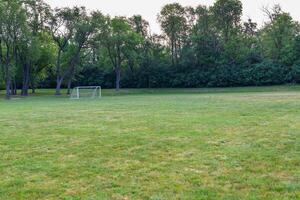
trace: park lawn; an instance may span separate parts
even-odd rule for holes
[[[52,97],[53,90],[39,90],[37,96],[25,98],[14,98],[10,101],[0,100],[0,199],[139,199],[159,200],[164,199],[204,199],[252,199],[279,199],[300,199],[300,86],[280,86],[274,87],[218,89],[195,89],[125,90],[117,94],[111,90],[105,90],[102,100],[71,100],[66,97]]]

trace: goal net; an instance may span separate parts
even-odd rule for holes
[[[71,99],[77,99],[88,98],[95,99],[100,98],[102,97],[101,88],[100,86],[81,86],[79,87],[75,87],[72,91],[71,95],[70,96]]]

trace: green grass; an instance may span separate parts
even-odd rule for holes
[[[271,199],[300,199],[300,86],[280,86],[275,87],[217,89],[197,89],[125,90],[117,94],[112,90],[105,90],[103,100],[70,100],[65,97],[58,98],[51,95],[53,90],[39,90],[37,96],[25,98],[14,98],[10,101],[0,100],[0,199],[139,199],[161,200],[166,199],[198,199],[231,199]]]

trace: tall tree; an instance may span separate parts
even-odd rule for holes
[[[3,72],[5,81],[6,94],[6,98],[9,99],[11,94],[11,85],[14,72],[14,68],[17,64],[17,46],[23,36],[23,33],[27,31],[26,28],[26,13],[23,7],[21,2],[17,0],[10,0],[8,1],[2,1],[0,4],[0,8],[1,12],[0,14],[1,18],[0,22],[1,28],[0,27],[1,33],[0,37],[1,43],[2,67]]]
[[[30,81],[30,77],[34,77],[30,74],[39,71],[34,68],[40,68],[41,64],[37,62],[40,60],[41,52],[44,46],[48,46],[45,43],[45,37],[43,37],[47,31],[46,30],[46,26],[48,25],[50,18],[50,14],[51,10],[49,5],[42,0],[24,0],[24,6],[26,10],[27,22],[29,28],[25,36],[23,41],[18,48],[21,64],[23,68],[22,94],[22,95],[27,97]]]
[[[89,43],[93,41],[90,40],[94,40],[94,34],[102,30],[106,21],[104,16],[101,12],[97,11],[96,12],[92,12],[90,16],[86,13],[85,9],[84,9],[80,12],[80,16],[75,25],[74,30],[74,36],[70,41],[70,45],[69,45],[71,53],[71,55],[68,60],[67,65],[67,69],[63,75],[62,78],[66,77],[67,75],[68,79],[68,95],[70,92],[71,82],[74,77],[75,73],[75,68],[78,63],[79,63],[80,59],[80,53],[81,55],[83,49],[85,48],[89,48]]]
[[[287,13],[282,11],[280,5],[276,5],[271,11],[266,9],[265,8],[265,12],[269,17],[270,21],[264,26],[260,33],[262,38],[263,50],[266,57],[276,60],[283,64],[288,66],[292,65],[295,59],[294,54],[294,47],[296,36],[298,36],[300,32],[300,28],[299,23],[294,21],[291,16]]]
[[[214,24],[214,18],[212,13],[210,9],[205,6],[200,5],[195,9],[196,17],[196,23],[193,27],[192,35],[190,35],[192,42],[192,48],[195,53],[195,61],[197,66],[203,67],[207,67],[214,66],[221,52],[220,48],[220,44],[218,36],[218,31]],[[192,54],[194,53],[189,53]]]
[[[114,67],[116,77],[115,82],[117,92],[120,88],[121,76],[121,71],[123,63],[126,59],[126,55],[135,48],[135,46],[139,44],[140,38],[137,33],[133,31],[127,19],[123,17],[116,17],[108,21],[106,31],[103,31],[99,36],[101,39],[102,43],[105,47],[107,51],[112,64]]]
[[[150,29],[149,22],[148,22],[144,19],[143,18],[141,15],[135,15],[128,19],[128,20],[134,31],[144,37],[144,38],[149,37],[150,32],[149,29]]]
[[[61,95],[61,91],[60,93],[62,82],[64,78],[63,72],[61,64],[62,59],[62,55],[67,49],[70,41],[73,36],[76,23],[76,22],[79,17],[81,8],[75,7],[73,8],[67,8],[55,9],[54,14],[51,19],[50,25],[50,29],[52,34],[53,39],[57,45],[56,69],[56,91],[55,95]]]
[[[236,28],[240,26],[241,18],[243,9],[242,4],[240,0],[217,0],[214,4],[212,8],[212,11],[214,15],[216,26],[220,29],[223,34],[225,42],[228,41],[230,34]]]
[[[163,7],[158,17],[158,20],[161,25],[163,32],[165,33],[169,40],[171,52],[172,63],[173,65],[177,64],[177,60],[180,54],[180,51],[183,45],[183,42],[185,38],[187,32],[186,32],[188,27],[187,26],[186,11],[184,7],[183,7],[178,3],[174,3],[172,4],[168,4]]]
[[[145,20],[142,16],[138,15],[134,15],[134,16],[128,19],[133,31],[135,31],[140,38],[140,45],[136,45],[131,51],[127,51],[126,58],[127,56],[129,71],[131,76],[129,76],[131,80],[131,82],[136,82],[133,84],[139,85],[138,80],[140,77],[138,73],[138,71],[148,70],[150,66],[150,60],[151,36],[149,22]]]

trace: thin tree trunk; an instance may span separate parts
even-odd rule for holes
[[[10,66],[10,48],[7,42],[6,44],[6,48],[7,48],[6,52],[6,56],[5,73],[5,77],[6,93],[6,99],[10,99],[11,92],[10,88],[11,84],[11,80],[10,69],[9,70]]]
[[[29,81],[32,92],[32,94],[35,94],[36,92],[35,81],[34,76],[29,75],[31,76],[29,76]]]
[[[60,96],[61,94],[61,87],[63,79],[59,77],[58,76],[56,88],[56,93],[55,94],[56,96]]]
[[[57,58],[56,71],[57,75],[56,86],[56,90],[55,94],[56,96],[60,96],[61,95],[60,88],[61,90],[62,79],[60,73],[61,73],[60,66],[61,50],[60,51],[59,49]]]
[[[120,85],[121,75],[121,71],[120,66],[117,66],[115,70],[116,74],[116,91],[119,91],[120,89]]]
[[[10,80],[6,80],[6,99],[10,99]]]
[[[0,38],[0,68],[1,66],[0,70],[2,70],[2,72],[4,72],[4,63],[2,62],[3,60],[2,43],[2,41]],[[5,80],[5,76],[4,73],[2,73],[2,77],[4,81]]]
[[[171,52],[172,56],[171,54],[172,60],[172,66],[174,66],[175,65],[174,56],[175,58],[174,53],[174,42],[172,39],[171,43],[171,47],[172,45],[171,50]]]
[[[24,64],[23,69],[23,83],[21,95],[24,96],[28,96],[29,82],[30,72],[29,74],[30,70],[29,64],[25,63],[27,64]]]
[[[120,46],[118,46],[117,49],[116,69],[115,68],[116,74],[116,91],[119,91],[120,89],[121,73],[121,64],[122,62],[121,57],[121,53]]]
[[[72,63],[72,68],[71,68],[68,82],[67,87],[67,95],[70,95],[71,94],[71,90],[72,82],[74,76],[75,70],[75,62],[77,61],[73,62]]]
[[[177,60],[178,54],[177,50],[178,52],[177,47],[177,41],[175,41],[174,46],[174,62],[176,66],[177,64]]]
[[[70,60],[70,65],[71,67],[69,73],[69,78],[67,86],[68,90],[67,88],[67,94],[70,95],[71,93],[71,89],[73,77],[75,76],[75,67],[78,62],[80,58],[80,55],[81,47],[79,47],[77,52],[74,58],[72,58],[71,62]]]
[[[16,80],[14,77],[12,84],[12,93],[13,95],[17,95],[17,87]]]
[[[68,81],[68,86],[67,95],[70,95],[71,93],[72,77],[70,77]]]
[[[14,42],[13,45],[13,53],[15,61],[15,67],[17,70],[18,66],[18,57],[17,46]],[[16,76],[14,75],[12,83],[12,93],[13,95],[17,95],[17,89]]]
[[[5,79],[6,93],[6,99],[10,99],[11,92],[10,90],[11,82],[9,72],[9,66],[5,66],[6,74],[6,79],[5,77],[6,81]]]

